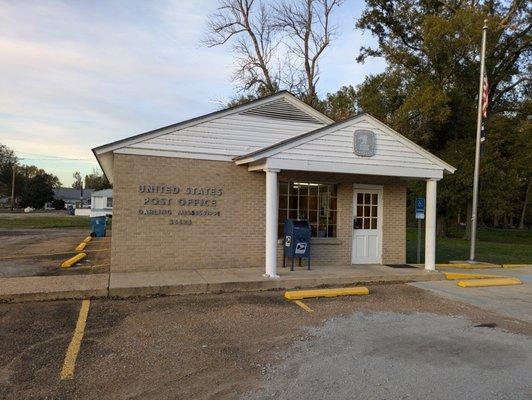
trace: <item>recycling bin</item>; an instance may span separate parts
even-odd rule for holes
[[[285,267],[286,256],[287,257],[291,258],[291,271],[294,271],[294,259],[298,257],[300,266],[302,258],[307,258],[307,267],[310,271],[311,239],[311,229],[308,220],[303,220],[287,219],[284,224],[284,235],[283,246],[284,250],[283,263],[283,267]]]
[[[106,235],[106,221],[107,217],[105,216],[100,216],[98,217],[92,217],[91,220],[91,234],[89,234],[93,237],[105,237]]]

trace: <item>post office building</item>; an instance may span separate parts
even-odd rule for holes
[[[435,269],[435,230],[437,185],[446,173],[454,173],[454,168],[370,115],[363,113],[336,123],[287,92],[281,92],[264,98],[97,147],[93,151],[107,177],[113,184],[113,214],[111,271],[120,272],[211,268],[262,267],[267,277],[277,277],[277,268],[283,263],[283,234],[287,220],[303,220],[310,229],[311,262],[313,268],[344,265],[354,269],[359,264],[400,264],[406,262],[406,185],[409,180],[426,181],[426,269]]]

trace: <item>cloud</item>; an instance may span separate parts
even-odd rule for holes
[[[146,1],[142,0],[112,1],[0,1],[0,77],[0,140],[18,152],[27,154],[27,162],[50,167],[66,185],[71,181],[72,164],[39,160],[34,154],[76,158],[92,158],[91,148],[118,139],[212,111],[220,107],[214,99],[228,100],[234,93],[231,80],[233,59],[227,48],[206,48],[199,45],[204,32],[208,15],[215,9],[217,2],[213,0]],[[345,84],[359,83],[368,72],[379,68],[375,65],[358,65],[354,62],[355,52],[360,45],[361,33],[353,30],[355,14],[360,12],[360,2],[352,1],[343,6],[338,22],[341,26],[341,36],[325,55],[322,64],[322,77],[319,83],[320,92],[332,91]],[[80,166],[89,172],[95,164],[92,160]]]

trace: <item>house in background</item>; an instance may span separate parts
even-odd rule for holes
[[[58,188],[54,190],[54,199],[59,200],[63,200],[68,206],[68,204],[72,205],[76,208],[85,208],[90,207],[91,201],[91,196],[94,191],[93,189],[84,188],[83,190],[72,188]]]
[[[106,216],[112,216],[113,198],[113,189],[105,189],[103,190],[93,192],[91,198],[91,210],[90,215],[91,217]]]

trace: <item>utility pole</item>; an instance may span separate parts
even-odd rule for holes
[[[481,51],[480,79],[478,101],[477,126],[476,138],[475,161],[474,171],[473,190],[472,215],[471,218],[471,237],[470,256],[469,261],[475,261],[475,251],[477,231],[477,223],[478,217],[477,212],[479,177],[480,158],[481,136],[483,113],[483,94],[484,86],[485,64],[486,35],[487,31],[487,20],[484,20]]]
[[[15,182],[16,168],[15,164],[13,164],[12,169],[12,179],[11,198],[11,211],[13,211],[15,206]]]

